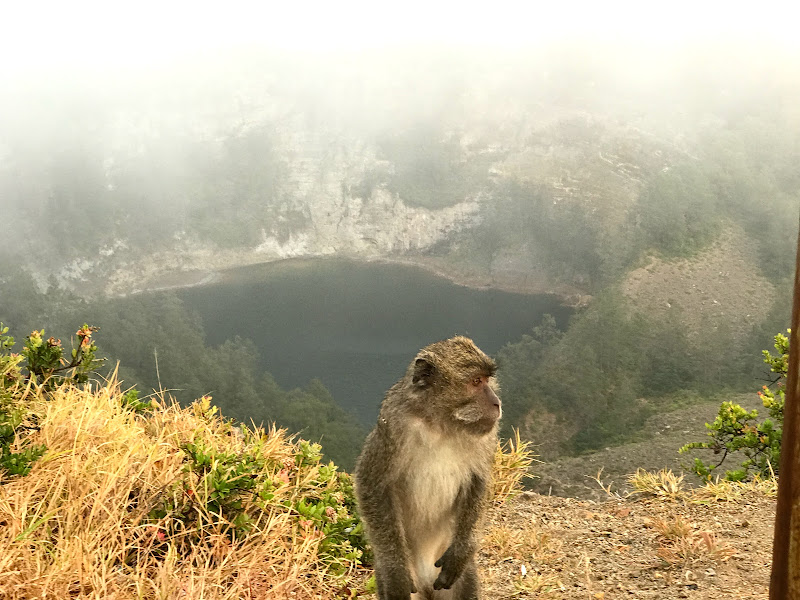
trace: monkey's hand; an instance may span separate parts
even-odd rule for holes
[[[446,589],[450,589],[455,582],[462,573],[472,551],[470,547],[466,547],[462,544],[453,543],[436,562],[434,566],[442,568],[433,586],[435,590]]]

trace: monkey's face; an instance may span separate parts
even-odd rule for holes
[[[481,373],[475,373],[464,385],[463,399],[452,413],[455,419],[469,430],[479,434],[489,433],[494,427],[502,414],[501,402],[496,392],[496,383],[493,376]]]
[[[501,403],[498,397],[495,376],[496,364],[467,338],[457,337],[433,344],[421,350],[409,368],[407,376],[415,397],[418,414],[427,416],[431,423],[443,425],[447,424],[477,435],[486,435],[494,429],[501,415]]]

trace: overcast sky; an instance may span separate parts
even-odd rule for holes
[[[797,49],[799,4],[790,1],[745,3],[695,0],[673,0],[660,2],[609,0],[580,1],[408,0],[392,3],[375,0],[331,0],[319,2],[284,0],[198,2],[164,0],[40,1],[4,2],[0,32],[0,63],[6,71],[28,70],[38,66],[146,64],[203,50],[255,44],[294,51],[326,52],[338,49],[356,50],[410,44],[530,46],[555,40],[608,41],[620,39],[648,45],[676,45],[697,40],[722,37],[738,39],[744,44],[769,42]]]

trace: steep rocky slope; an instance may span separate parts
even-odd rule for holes
[[[627,277],[622,286],[623,292],[641,309],[649,314],[676,314],[681,325],[694,336],[723,327],[729,329],[737,338],[745,334],[768,314],[776,297],[775,286],[763,276],[756,263],[754,245],[740,228],[732,227],[721,235],[711,247],[690,258],[667,260],[651,256],[647,265],[633,270]]]

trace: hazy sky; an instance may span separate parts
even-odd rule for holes
[[[389,3],[378,0],[330,0],[319,2],[284,0],[196,2],[164,0],[39,1],[4,2],[0,32],[0,65],[6,70],[26,70],[36,66],[132,64],[145,64],[206,49],[256,44],[298,51],[324,52],[339,49],[367,49],[411,43],[525,46],[556,40],[630,40],[637,43],[677,45],[700,38],[732,37],[745,43],[769,41],[796,48],[799,4],[786,1],[745,3],[695,0],[646,1],[596,0],[586,1],[410,0]]]

